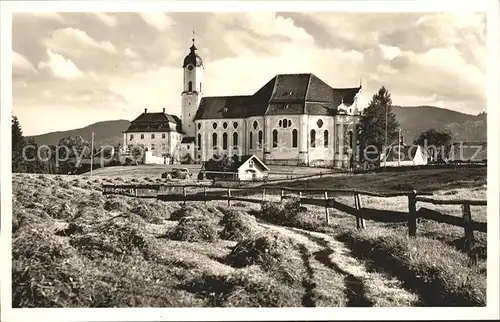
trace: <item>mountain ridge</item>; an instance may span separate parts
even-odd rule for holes
[[[479,142],[487,142],[487,130],[486,126],[487,114],[483,112],[477,115],[463,113],[447,109],[431,106],[424,105],[420,106],[407,106],[393,105],[392,109],[401,127],[406,142],[412,142],[422,132],[434,128],[441,131],[447,131],[451,134],[454,141]],[[129,120],[121,119],[117,120],[103,121],[91,124],[85,127],[64,131],[57,131],[31,136],[39,145],[56,145],[61,138],[68,136],[82,136],[86,141],[90,141],[92,132],[95,132],[95,146],[111,145],[115,146],[120,143],[121,144],[123,139],[122,132],[126,130],[130,124]]]

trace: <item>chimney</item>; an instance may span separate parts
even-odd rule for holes
[[[163,108],[163,113],[165,113],[165,108]]]
[[[147,113],[147,109],[145,107],[144,112],[145,113]]]

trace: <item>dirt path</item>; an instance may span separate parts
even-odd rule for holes
[[[349,249],[342,243],[330,236],[323,233],[313,232],[295,228],[276,226],[264,223],[259,224],[264,227],[295,239],[300,245],[302,253],[308,252],[312,255],[307,263],[306,268],[308,274],[311,280],[314,273],[311,268],[311,260],[317,261],[326,267],[342,275],[345,288],[344,293],[346,300],[346,306],[359,307],[371,307],[418,306],[420,302],[419,296],[403,288],[401,281],[392,277],[368,270],[365,263],[351,256]],[[311,292],[310,285],[305,283],[306,292]]]

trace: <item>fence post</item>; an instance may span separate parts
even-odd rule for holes
[[[138,189],[136,185],[134,188],[135,197],[138,197]]]
[[[330,222],[329,217],[328,199],[328,192],[326,191],[324,191],[325,207],[325,213],[327,225],[329,225]]]
[[[301,203],[302,195],[302,191],[299,191],[299,207],[303,206],[302,205]]]
[[[417,226],[417,221],[416,200],[416,196],[417,194],[415,189],[411,194],[408,195],[409,214],[408,215],[408,232],[410,237],[414,237],[416,236]]]
[[[366,229],[365,222],[364,218],[360,217],[361,216],[356,216],[356,227],[358,230],[362,230]],[[360,197],[358,193],[357,193],[355,194],[354,195],[355,207],[359,212],[361,208]]]
[[[229,188],[227,189],[228,199],[228,207],[230,207],[231,197],[231,189]]]
[[[284,197],[284,191],[285,190],[281,189],[280,197],[280,201],[283,201]]]
[[[183,204],[185,207],[186,203],[186,198],[187,200],[186,195],[186,191],[185,186],[182,187],[183,193],[183,197],[184,201]]]
[[[267,189],[263,188],[262,193],[262,202],[266,201],[265,200],[265,194],[266,190]]]
[[[204,200],[204,205],[208,204],[207,203],[207,193],[205,185],[203,188]]]
[[[472,250],[474,246],[474,238],[473,229],[471,223],[472,222],[470,206],[470,205],[466,203],[462,205],[462,217],[464,221],[465,244],[465,249],[469,255],[473,259],[474,259],[472,255]]]

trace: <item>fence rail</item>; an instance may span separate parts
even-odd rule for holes
[[[297,200],[301,205],[311,205],[325,208],[325,220],[328,225],[330,221],[329,210],[332,208],[356,217],[356,229],[366,229],[365,220],[388,223],[407,223],[409,237],[417,236],[417,222],[419,218],[423,218],[441,223],[452,225],[464,228],[465,242],[466,251],[475,259],[472,250],[474,246],[474,231],[487,233],[487,223],[472,220],[470,206],[487,206],[487,200],[465,200],[461,199],[449,200],[434,199],[429,197],[433,193],[412,191],[400,192],[381,193],[352,189],[315,189],[281,188],[261,186],[257,187],[243,187],[227,188],[202,185],[125,184],[121,185],[109,184],[102,184],[103,195],[119,194],[143,198],[154,198],[164,201],[176,201],[185,203],[189,201],[201,201],[205,203],[209,201],[227,201],[230,207],[232,201],[259,203],[266,201],[266,196],[275,195],[279,192],[280,200],[291,199]],[[386,198],[406,196],[408,200],[408,212],[378,209],[362,207],[360,196],[366,196]],[[424,207],[417,210],[417,202],[424,203],[430,203],[438,205],[462,205],[462,217],[457,217]],[[353,195],[355,207],[340,202],[334,197],[338,195]],[[323,198],[304,197],[304,194],[321,194]],[[232,192],[243,192],[243,195],[235,196]],[[188,189],[198,190],[187,194]],[[256,194],[261,196],[256,198]]]

